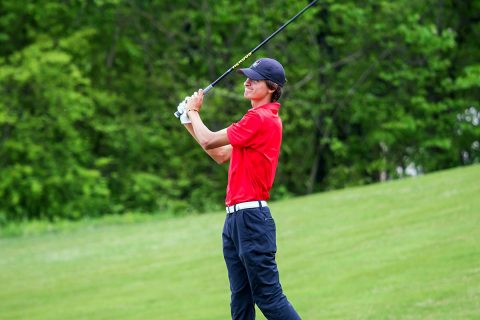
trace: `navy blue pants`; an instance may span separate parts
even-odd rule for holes
[[[255,319],[255,303],[268,320],[299,320],[299,316],[283,293],[279,279],[279,275],[275,259],[276,249],[276,226],[268,207],[239,210],[227,215],[222,233],[224,258],[227,266],[231,292],[231,314],[233,320],[246,320]]]

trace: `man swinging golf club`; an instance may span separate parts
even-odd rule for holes
[[[203,91],[199,90],[178,107],[181,121],[190,133],[206,152],[218,163],[230,161],[226,199],[226,208],[227,214],[222,234],[224,258],[227,266],[231,292],[231,311],[232,319],[245,320],[255,318],[255,303],[267,319],[287,320],[300,318],[284,294],[279,279],[279,275],[275,259],[276,247],[276,227],[266,201],[270,197],[269,192],[273,184],[282,140],[282,124],[279,114],[280,104],[276,101],[280,98],[286,79],[284,69],[280,63],[271,58],[263,58],[254,62],[252,66],[238,71],[247,77],[244,83],[244,97],[250,100],[252,108],[248,110],[241,120],[225,129],[215,132],[210,131],[201,120],[200,114],[203,101]]]

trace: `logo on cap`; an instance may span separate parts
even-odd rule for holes
[[[258,66],[261,60],[258,60],[254,62],[252,66],[253,68],[254,66],[254,68]]]

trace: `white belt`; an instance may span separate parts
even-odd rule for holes
[[[268,206],[267,202],[262,200],[263,201],[256,201],[244,202],[240,203],[227,207],[226,208],[227,215],[228,214],[234,213],[234,212],[239,210],[255,208],[262,207],[268,207]]]

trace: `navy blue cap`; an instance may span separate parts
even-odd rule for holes
[[[283,66],[277,61],[273,59],[267,58],[261,58],[254,62],[250,68],[246,68],[240,69],[237,72],[241,73],[250,79],[255,80],[270,80],[279,85],[282,86],[284,85],[286,81],[285,72]]]

